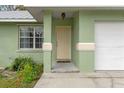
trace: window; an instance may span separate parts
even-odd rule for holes
[[[20,34],[19,39],[20,42],[19,43],[20,49],[28,49],[26,48],[31,49],[35,49],[42,48],[43,38],[43,27],[41,26],[19,26],[19,36]]]

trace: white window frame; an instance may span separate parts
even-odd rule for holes
[[[38,25],[36,24],[32,25],[28,25],[24,24],[26,25],[18,25],[18,50],[41,50],[43,48],[36,48],[36,47],[35,43],[36,45],[35,38],[35,27],[38,26],[42,26],[43,28],[43,25]],[[28,28],[28,26],[33,28],[33,35],[34,33],[33,38],[33,48],[20,48],[20,37],[21,39],[20,34],[20,27],[22,26],[27,26]],[[39,37],[43,39],[44,39],[43,35],[42,37]]]

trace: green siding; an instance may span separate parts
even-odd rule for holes
[[[51,43],[52,41],[52,15],[51,11],[46,11],[45,10],[43,19],[44,23],[44,43]],[[44,67],[44,72],[51,72],[51,66],[52,62],[51,64],[52,60],[52,52],[50,51],[44,51],[43,55],[44,53],[43,57]]]
[[[89,15],[85,13],[80,12],[79,15],[79,42],[94,42],[94,30],[93,32],[94,28],[93,30],[93,24],[92,20],[91,15]]]
[[[14,59],[15,58],[19,56],[24,56],[33,57],[34,61],[39,62],[37,63],[42,63],[42,55],[43,57],[42,52],[43,51],[39,52],[33,52],[35,51],[29,52],[18,52],[18,25],[16,24],[23,24],[21,23],[0,23],[0,66],[5,66],[3,67],[9,66]]]
[[[81,72],[93,72],[94,70],[94,52],[92,51],[80,51],[79,54],[79,68]]]
[[[52,36],[51,35],[52,31],[51,33],[52,27],[52,18],[51,11],[46,11],[45,10],[43,19],[44,21],[44,42],[51,42],[51,38]]]
[[[51,52],[49,51],[44,51],[43,57],[44,67],[44,72],[51,72]]]
[[[117,21],[121,20],[124,21],[124,12],[122,11],[107,10],[103,10],[99,11],[101,10],[97,11],[99,10],[96,10],[92,11],[80,11],[79,14],[79,42],[82,43],[95,43],[95,34],[94,29],[95,31],[94,27],[95,21]],[[91,71],[90,72],[94,71],[95,59],[95,55],[94,51],[79,51],[79,67],[81,72],[87,72]]]
[[[78,68],[79,66],[79,55],[78,57],[79,54],[77,50],[76,49],[76,44],[77,44],[79,40],[78,36],[79,38],[79,16],[78,12],[74,13],[77,15],[75,15],[73,21],[74,19],[73,24],[72,37],[72,61]]]
[[[55,26],[72,26],[72,62],[79,68],[81,72],[85,72],[94,71],[95,57],[94,51],[77,51],[76,48],[76,44],[79,43],[95,43],[95,39],[94,26],[95,21],[102,21],[100,20],[106,21],[110,20],[111,21],[117,21],[121,20],[124,21],[124,13],[123,11],[105,10],[101,10],[83,11],[75,12],[76,16],[75,14],[74,18],[68,19],[63,20],[59,19],[52,18],[52,14],[51,11],[46,11],[48,10],[44,11],[44,42],[48,43],[52,42],[53,46],[53,48],[52,52],[50,51],[43,51],[45,52],[40,51],[36,52],[37,51],[23,52],[18,52],[18,28],[17,24],[24,24],[22,23],[0,23],[0,66],[9,66],[15,57],[20,56],[31,56],[36,62],[41,63],[44,61],[44,68],[45,72],[49,72],[51,71],[51,67],[56,61],[56,37]],[[31,24],[29,23],[23,23],[26,24]]]

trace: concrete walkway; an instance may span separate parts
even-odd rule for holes
[[[124,87],[124,72],[113,72],[107,73],[109,72],[99,72],[95,73],[44,73],[35,86],[35,88],[120,88]]]

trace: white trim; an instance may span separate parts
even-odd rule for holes
[[[33,27],[33,49],[35,49],[35,42],[36,44],[35,39],[35,34],[36,30],[35,32],[35,27]]]
[[[35,35],[36,29],[35,31],[36,24],[35,27],[32,23],[32,25],[22,25],[25,26],[31,26],[33,29],[33,34],[34,34],[32,38],[33,38],[33,48],[20,48],[20,37],[21,39],[20,34],[20,29],[18,29],[19,33],[19,42],[18,40],[19,44],[19,48],[17,49],[22,50],[32,50],[43,49],[41,48],[36,48],[35,43],[36,45],[35,39]],[[42,37],[44,36],[40,37],[40,38],[44,38]],[[22,26],[21,24],[20,26]],[[38,26],[39,26],[39,25],[38,24]],[[26,38],[27,38],[27,37],[26,36]]]
[[[78,51],[94,51],[95,49],[95,43],[77,43],[76,48]]]
[[[34,19],[0,19],[0,22],[38,22]]]
[[[43,43],[43,50],[46,51],[52,51],[52,43],[48,42],[50,43],[46,42],[48,43]]]
[[[26,49],[22,49],[16,50],[17,54],[19,52],[24,52],[28,53],[33,52],[42,52],[42,48],[36,49],[30,48],[32,49],[24,48]]]
[[[42,24],[36,24],[38,23],[33,24],[29,24],[31,23],[27,24],[29,23],[25,24],[19,23],[21,24],[15,24],[18,26],[42,26],[43,28],[44,24],[40,23]]]

